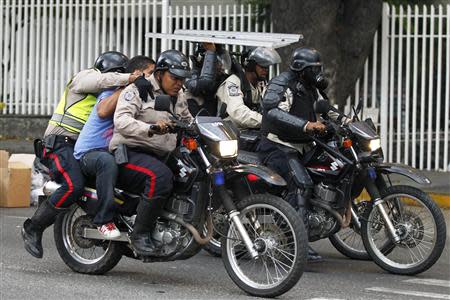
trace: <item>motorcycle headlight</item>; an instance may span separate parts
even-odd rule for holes
[[[374,140],[370,140],[369,145],[369,147],[371,151],[375,151],[379,149],[380,147],[381,149],[381,140],[379,139],[372,139]]]
[[[238,148],[238,141],[236,140],[230,140],[226,141],[220,141],[219,144],[219,153],[222,158],[228,158],[237,156]]]

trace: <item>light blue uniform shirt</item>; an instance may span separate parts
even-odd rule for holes
[[[88,119],[80,133],[74,148],[74,157],[78,160],[86,153],[93,150],[103,150],[108,151],[108,146],[113,134],[113,116],[105,118],[101,118],[98,116],[97,109],[98,104],[104,99],[112,95],[116,90],[115,88],[106,90],[100,93],[97,98],[97,102],[94,107]]]

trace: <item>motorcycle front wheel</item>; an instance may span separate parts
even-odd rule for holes
[[[226,238],[222,238],[222,257],[227,272],[233,281],[244,291],[254,296],[265,297],[275,297],[283,294],[291,289],[298,281],[303,273],[307,256],[307,237],[304,225],[297,212],[286,202],[275,196],[267,194],[249,196],[238,203],[237,208],[240,213],[239,217],[251,240],[256,247],[258,254],[257,258],[252,258],[234,224],[230,223],[227,231]]]
[[[120,245],[118,242],[86,239],[82,235],[85,227],[96,228],[90,217],[77,205],[73,205],[67,213],[59,215],[54,225],[54,238],[58,253],[66,265],[76,272],[88,274],[104,274],[116,266],[120,260],[122,256]]]
[[[445,246],[446,234],[445,220],[441,211],[434,201],[425,193],[419,189],[408,186],[391,186],[382,192],[383,205],[400,240],[395,243],[390,236],[384,221],[377,207],[367,209],[362,220],[361,234],[366,250],[377,265],[390,273],[405,275],[414,275],[425,271],[435,264],[441,255]],[[391,250],[384,253],[383,247],[388,240]]]

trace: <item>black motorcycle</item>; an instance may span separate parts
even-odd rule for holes
[[[95,189],[87,188],[81,200],[66,213],[59,216],[54,226],[54,237],[58,252],[65,263],[76,272],[91,274],[102,274],[112,269],[119,261],[123,255],[146,262],[161,262],[187,259],[198,253],[210,240],[213,231],[212,216],[219,207],[223,208],[226,221],[222,251],[223,262],[230,277],[241,289],[252,295],[266,297],[275,297],[288,291],[296,284],[302,275],[306,259],[306,233],[303,223],[294,209],[281,199],[271,194],[247,195],[241,199],[238,190],[249,181],[248,177],[256,176],[266,184],[267,188],[284,188],[286,182],[279,176],[265,167],[240,165],[236,160],[238,146],[237,138],[232,130],[219,117],[198,117],[190,123],[174,118],[176,130],[181,138],[179,145],[167,159],[167,164],[175,174],[174,190],[159,218],[151,235],[160,247],[152,256],[141,257],[134,252],[129,240],[140,196],[132,194],[132,191],[116,190],[116,200],[118,212],[115,222],[122,234],[119,239],[105,240],[98,232],[92,221],[97,205]],[[170,112],[170,101],[163,97],[157,98],[155,109]]]
[[[393,186],[388,175],[397,174],[406,176],[420,184],[430,184],[429,180],[416,170],[404,165],[384,163],[380,139],[371,120],[360,121],[357,116],[361,106],[354,110],[356,115],[351,123],[343,124],[328,117],[327,113],[331,110],[338,114],[343,115],[325,100],[316,101],[315,111],[321,113],[328,128],[328,133],[324,136],[311,136],[314,145],[311,150],[301,156],[289,154],[292,179],[287,190],[281,196],[286,198],[288,192],[296,189],[298,193],[302,193],[304,181],[301,171],[295,166],[300,162],[304,165],[313,181],[314,190],[304,213],[310,242],[329,237],[336,249],[351,257],[362,259],[372,258],[374,262],[387,271],[398,274],[417,274],[430,268],[441,256],[445,244],[446,234],[445,220],[439,208],[428,195],[419,189],[409,186]],[[238,159],[243,163],[258,164],[263,163],[257,153],[241,152]],[[350,234],[362,239],[364,247],[351,245],[346,238]],[[357,201],[356,199],[365,188],[370,196],[369,201]],[[346,231],[346,236],[339,235],[339,230]]]

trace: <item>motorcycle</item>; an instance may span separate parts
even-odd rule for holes
[[[146,262],[162,262],[187,259],[195,255],[210,241],[213,231],[212,216],[219,207],[223,207],[226,222],[225,237],[222,249],[222,258],[227,272],[236,285],[250,295],[265,297],[276,297],[290,290],[298,281],[302,275],[306,261],[307,249],[306,232],[303,223],[294,209],[281,199],[270,194],[249,195],[243,198],[239,198],[239,185],[248,181],[247,177],[256,176],[268,186],[283,188],[287,184],[279,175],[262,166],[248,166],[237,163],[237,138],[232,130],[218,117],[197,117],[191,122],[186,122],[174,116],[175,130],[181,138],[179,145],[167,159],[166,164],[174,171],[175,179],[173,193],[161,212],[151,235],[160,247],[153,255],[143,257],[136,254],[130,243],[129,237],[132,232],[137,205],[141,197],[130,192],[117,189],[115,194],[118,214],[114,221],[121,232],[121,237],[109,240],[100,235],[92,222],[92,217],[96,211],[97,203],[95,189],[87,187],[81,200],[72,206],[68,212],[59,216],[54,226],[54,238],[58,252],[65,263],[74,271],[89,274],[104,274],[116,266],[123,255]],[[171,100],[164,96],[159,96],[155,102],[155,110],[170,112]],[[47,194],[56,189],[55,185],[52,190],[46,190]]]
[[[389,174],[401,174],[421,184],[429,184],[430,180],[416,170],[404,165],[384,163],[380,139],[371,120],[360,121],[357,116],[360,106],[355,111],[354,121],[345,125],[326,116],[330,109],[342,117],[346,117],[325,100],[318,100],[315,106],[316,113],[321,113],[327,126],[329,133],[324,136],[311,136],[315,147],[303,154],[302,158],[296,156],[289,158],[292,176],[291,182],[298,193],[302,192],[303,176],[296,166],[299,158],[313,180],[314,190],[305,214],[309,242],[329,237],[336,249],[348,256],[359,259],[371,259],[382,268],[392,273],[412,275],[423,272],[432,266],[441,256],[445,244],[446,234],[445,221],[441,211],[428,195],[419,189],[409,186],[393,186],[390,182]],[[245,152],[240,154],[239,160],[244,163],[262,164],[257,153]],[[370,201],[355,201],[365,187],[370,197]],[[352,244],[346,239],[346,235],[353,235],[356,243]],[[281,196],[286,198],[287,190]]]

